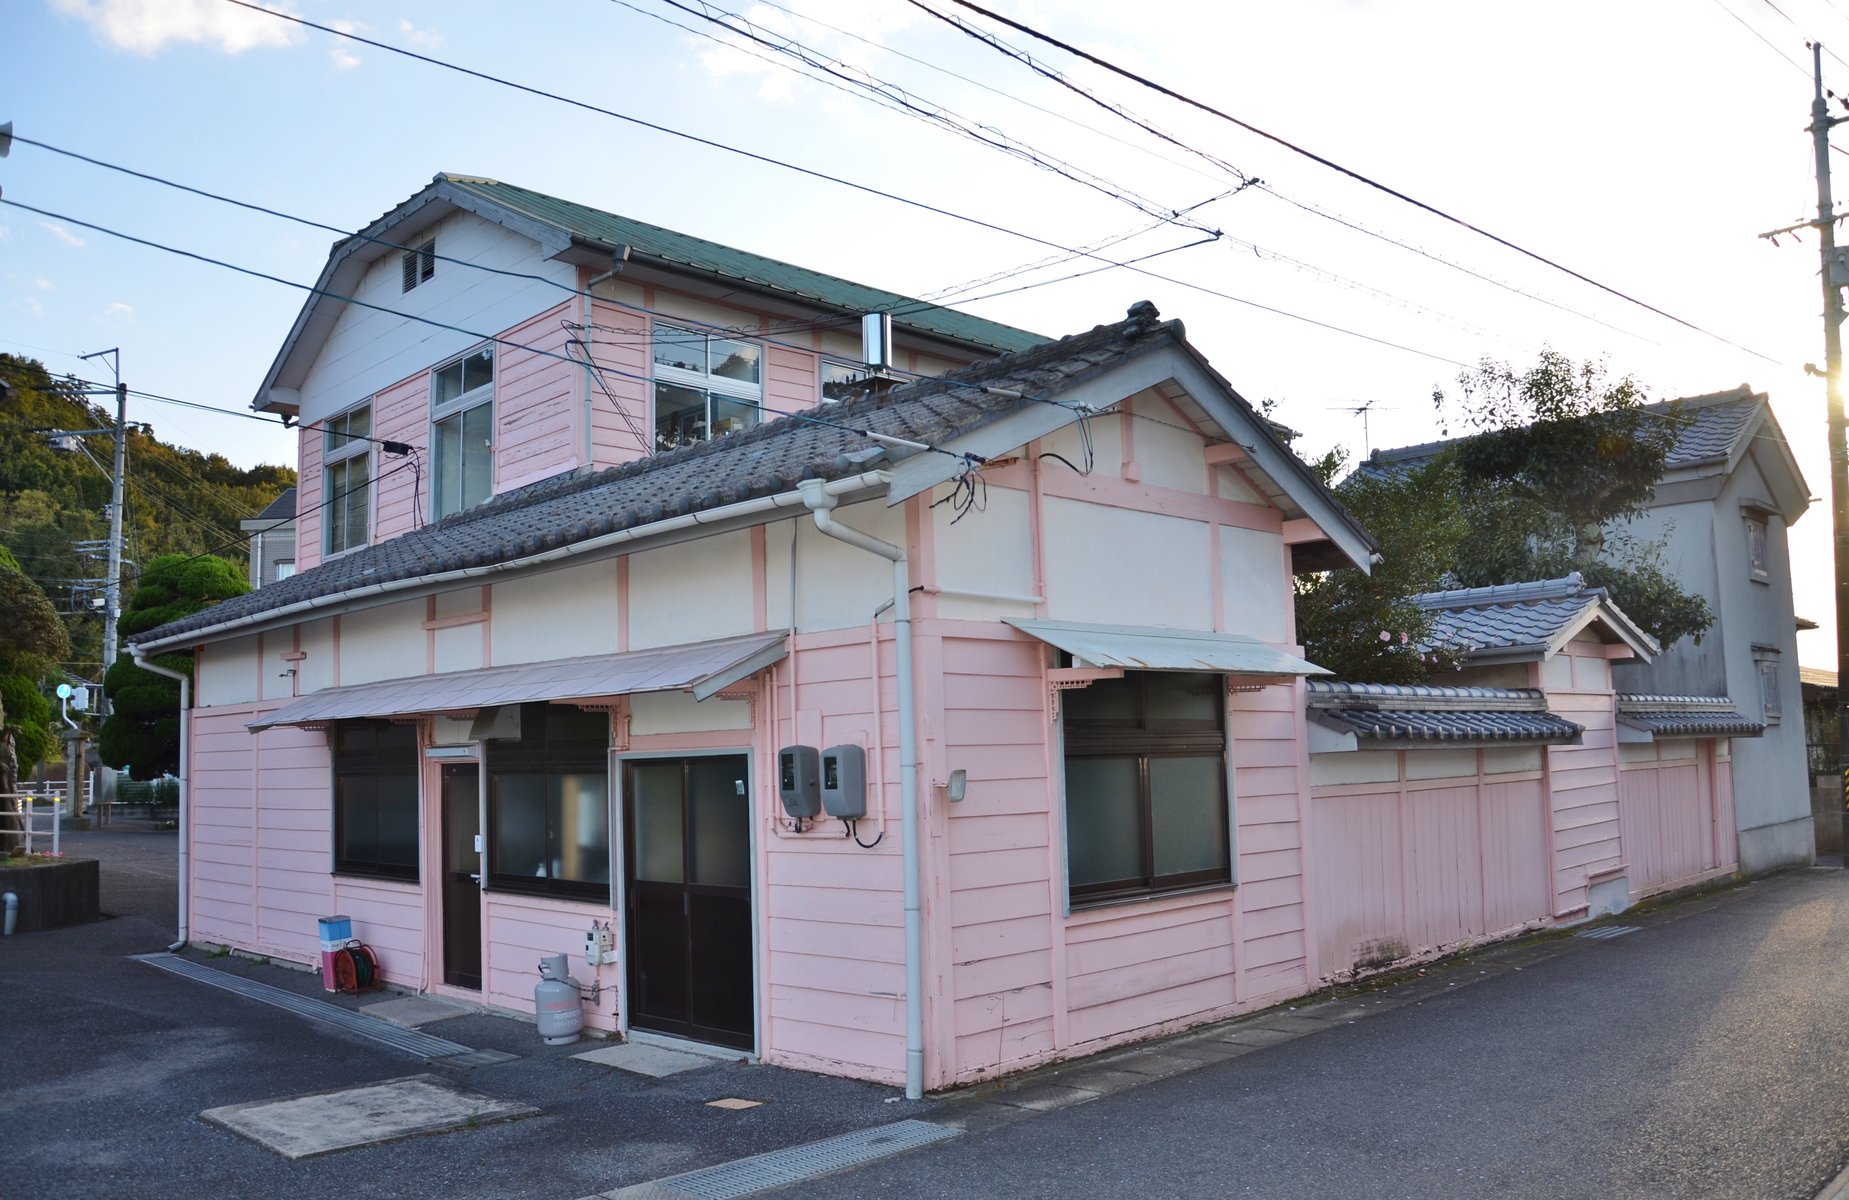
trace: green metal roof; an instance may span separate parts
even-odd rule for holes
[[[1003,351],[1022,351],[1050,340],[1040,335],[699,238],[494,180],[445,173],[437,178],[455,188],[584,240],[632,247],[634,251],[673,264],[857,313],[890,312],[896,325],[940,337]]]

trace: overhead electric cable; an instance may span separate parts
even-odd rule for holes
[[[1605,292],[1684,327],[1770,363],[1782,365],[1779,360],[1712,331],[1575,270],[1483,228],[1214,107],[1026,25],[996,13],[969,0],[951,0],[964,7],[1172,99],[1205,112],[1374,189]],[[932,12],[917,0],[907,1]]]

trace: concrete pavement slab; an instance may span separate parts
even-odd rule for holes
[[[364,1005],[359,1010],[365,1015],[385,1020],[401,1027],[414,1028],[437,1021],[466,1015],[469,1010],[461,1006],[424,996],[405,996]]]
[[[293,1161],[339,1151],[537,1115],[539,1108],[497,1098],[434,1075],[420,1075],[276,1100],[250,1102],[205,1110],[200,1117]]]
[[[645,1043],[630,1042],[572,1055],[574,1059],[651,1077],[659,1078],[714,1065],[720,1060],[708,1055],[672,1049]]]

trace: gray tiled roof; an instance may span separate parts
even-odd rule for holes
[[[1311,680],[1306,683],[1311,720],[1325,727],[1371,740],[1412,743],[1433,742],[1455,744],[1570,741],[1584,731],[1582,726],[1546,711],[1546,696],[1538,690],[1365,684]]]
[[[257,515],[256,520],[284,520],[293,519],[296,514],[297,488],[292,486],[286,489]]]
[[[1630,622],[1602,588],[1588,587],[1577,572],[1560,579],[1431,592],[1409,598],[1433,617],[1433,631],[1427,646],[1466,646],[1469,658],[1508,657],[1515,652],[1544,655],[1558,649],[1558,642],[1580,626],[1593,609],[1627,641],[1645,646],[1652,655],[1658,648],[1653,639]]]
[[[1750,435],[1766,405],[1765,397],[1744,385],[1731,391],[1686,398],[1645,406],[1643,411],[1678,424],[1677,439],[1668,456],[1667,465],[1671,469],[1730,457],[1743,437]],[[1430,462],[1442,450],[1466,439],[1449,439],[1397,448],[1375,450],[1357,469],[1378,476],[1416,468]]]
[[[1618,694],[1618,717],[1620,724],[1648,732],[1657,737],[1757,737],[1764,733],[1765,725],[1739,714],[1733,703],[1725,697],[1711,697],[1637,694]]]
[[[527,486],[430,525],[330,560],[297,575],[130,638],[134,644],[155,643],[231,621],[256,620],[276,610],[334,598],[369,586],[512,562],[590,539],[680,516],[791,492],[801,479],[840,480],[872,469],[868,455],[883,452],[863,431],[938,445],[1058,394],[1129,360],[1185,341],[1180,322],[1162,322],[1145,302],[1124,321],[929,378],[893,386],[882,394],[866,387],[848,399],[625,465],[594,472],[571,472]],[[933,451],[891,450],[891,459]]]

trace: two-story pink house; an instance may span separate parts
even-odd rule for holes
[[[1057,342],[500,184],[444,177],[336,251],[256,401],[303,424],[297,575],[133,639],[135,654],[192,652],[197,693],[188,728],[187,937],[312,963],[319,915],[348,914],[393,983],[527,1013],[540,955],[573,952],[579,979],[606,985],[586,1021],[604,1031],[715,1042],[778,1063],[935,1089],[1273,1003],[1313,986],[1306,883],[1307,716],[1289,592],[1292,571],[1369,561],[1374,544],[1261,419],[1154,308]],[[893,318],[894,369],[877,373],[852,335],[867,310]],[[608,961],[584,964],[585,932],[607,922],[616,934]]]

